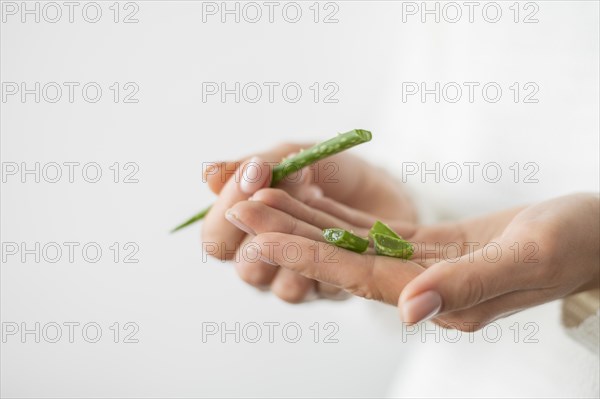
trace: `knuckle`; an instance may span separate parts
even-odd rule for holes
[[[304,282],[302,282],[297,278],[286,278],[278,282],[277,286],[273,288],[275,293],[278,297],[286,302],[290,303],[295,304],[301,303],[307,295],[309,288]]]
[[[377,275],[379,269],[374,264],[371,257],[364,257],[365,259],[364,275],[354,283],[345,288],[347,291],[356,296],[371,300],[376,300],[381,301],[385,299],[377,282],[380,281]]]
[[[298,221],[297,219],[293,217],[288,217],[290,218],[286,218],[287,220],[286,226],[284,231],[281,231],[287,234],[296,234],[298,230]]]
[[[379,300],[379,296],[375,294],[373,290],[361,285],[355,285],[357,286],[348,287],[347,290],[349,293],[355,296],[363,298],[369,300]]]
[[[236,265],[236,270],[240,279],[250,285],[255,287],[260,288],[270,285],[274,274],[262,265],[255,263],[241,262]]]

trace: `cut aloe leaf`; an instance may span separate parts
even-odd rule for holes
[[[354,234],[343,229],[337,228],[332,228],[328,229],[323,229],[323,236],[327,242],[331,243],[339,247],[353,251],[359,253],[363,253],[367,249],[369,244],[369,240],[365,238],[360,237]]]
[[[405,259],[409,259],[412,255],[414,251],[412,244],[400,238],[394,237],[389,235],[374,233],[372,236],[376,253],[379,255],[387,256]]]
[[[395,238],[402,239],[402,237],[392,230],[389,226],[384,223],[380,221],[376,221],[374,225],[372,227],[369,232],[369,235],[372,239],[374,234],[380,234],[393,237]]]

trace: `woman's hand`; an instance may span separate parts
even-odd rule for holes
[[[241,264],[248,268],[254,265],[271,265],[273,272],[285,273],[292,272],[305,277],[305,282],[319,281],[329,287],[336,287],[354,295],[395,305],[404,286],[425,270],[422,266],[411,261],[375,255],[371,248],[364,255],[336,247],[324,241],[322,230],[328,227],[339,227],[353,231],[360,236],[367,236],[369,228],[375,223],[376,217],[348,207],[331,199],[317,195],[305,198],[302,202],[280,189],[267,188],[259,191],[249,200],[236,203],[228,212],[235,217],[235,224],[254,238],[244,243],[241,250]]]
[[[252,230],[241,224],[241,218],[234,211],[226,212],[242,201],[246,201],[258,191],[270,185],[271,169],[275,163],[306,146],[286,144],[258,156],[238,162],[223,162],[214,164],[205,171],[205,177],[212,191],[220,195],[203,222],[202,239],[208,254],[223,260],[232,260],[240,277],[249,284],[259,288],[269,288],[282,299],[294,303],[320,296],[335,299],[346,297],[340,290],[328,284],[319,283],[287,269],[276,267],[263,261],[247,262],[241,254],[241,250],[253,235]],[[312,201],[315,207],[325,213],[331,212],[347,223],[359,220],[366,224],[374,217],[349,211],[354,207],[361,209],[371,209],[379,217],[389,217],[414,222],[416,215],[413,205],[398,184],[391,181],[384,172],[349,154],[343,153],[319,162],[314,167],[302,169],[301,176],[291,176],[278,185],[281,190],[266,191],[264,199],[269,200],[265,197],[282,195],[284,190],[290,199],[295,198],[301,203]],[[323,192],[340,201],[324,197]],[[257,227],[255,232],[263,232]]]
[[[398,300],[402,321],[413,323],[432,317],[440,325],[467,331],[476,330],[497,319],[524,309],[583,291],[599,287],[600,202],[597,195],[577,194],[554,199],[524,208],[508,211],[466,222],[414,230],[409,239],[417,244],[416,258],[433,264],[406,286]],[[448,256],[448,247],[453,254]]]
[[[323,198],[310,200],[304,204],[289,197],[279,190],[268,189],[259,191],[252,201],[238,203],[233,209],[248,229],[253,229],[257,234],[246,247],[248,259],[258,259],[340,288],[359,296],[398,304],[403,321],[413,323],[432,317],[440,325],[465,331],[476,330],[497,319],[524,309],[575,293],[598,287],[600,263],[600,201],[598,196],[581,194],[562,197],[524,208],[510,210],[468,221],[421,227],[401,222],[388,221],[392,228],[415,244],[416,250],[411,261],[350,252],[322,242],[321,228],[334,226],[353,230],[359,235],[365,235],[374,218],[336,203],[329,214],[320,211],[318,201],[333,201]]]
[[[382,169],[374,166],[348,152],[344,152],[323,160],[302,170],[304,181],[315,185],[321,189],[325,196],[355,209],[367,212],[382,219],[397,220],[416,223],[417,215],[414,205],[400,183]],[[214,163],[204,171],[205,179],[212,191],[219,196],[230,179],[251,157],[239,161]],[[272,165],[291,155],[311,146],[310,145],[292,144],[282,144],[269,151],[256,156],[255,162],[265,161]],[[286,181],[299,183],[300,179],[295,176],[291,176]]]

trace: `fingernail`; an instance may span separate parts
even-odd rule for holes
[[[228,209],[225,214],[225,218],[231,223],[238,228],[248,234],[255,235],[256,233],[248,226],[243,223],[234,212],[229,209]]]
[[[275,262],[262,255],[257,248],[253,245],[249,245],[248,247],[247,245],[246,253],[253,256],[253,261],[260,260],[266,263],[274,266],[278,266]]]
[[[253,194],[264,186],[265,182],[268,177],[268,171],[263,166],[262,160],[258,157],[252,157],[244,167],[240,184],[240,189],[245,193],[249,194]]]
[[[440,310],[442,306],[442,298],[436,291],[427,291],[408,300],[401,305],[401,316],[403,321],[409,323],[415,323],[429,319],[436,315]]]

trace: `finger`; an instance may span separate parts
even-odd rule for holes
[[[330,198],[322,196],[315,196],[307,199],[306,203],[312,207],[320,210],[357,227],[370,228],[375,222],[377,218],[362,211],[350,207]]]
[[[440,262],[428,268],[419,276],[409,283],[403,291],[399,301],[399,309],[402,320],[407,323],[414,323],[438,315],[469,308],[496,297],[511,292],[530,286],[534,286],[535,274],[533,269],[514,262],[509,246],[513,244],[491,242],[481,249],[470,254],[465,255],[453,263],[446,261]]]
[[[279,233],[265,233],[256,235],[248,249],[254,247],[258,257],[265,261],[279,265],[311,279],[330,284],[343,289],[355,295],[371,299],[381,300],[387,303],[396,303],[401,290],[408,282],[423,271],[422,267],[412,262],[380,256],[362,255],[324,243],[297,236]]]
[[[234,266],[240,278],[248,284],[260,289],[267,289],[271,284],[280,268],[249,256],[246,251],[247,249],[247,243],[253,238],[248,234],[244,239],[240,247],[238,255],[234,263]]]
[[[468,309],[447,313],[436,318],[433,321],[445,327],[471,332],[476,331],[501,318],[507,317],[522,310],[545,303],[554,299],[553,290],[545,289],[538,289],[534,290],[526,290],[513,292],[499,296]]]
[[[277,232],[301,236],[318,241],[324,241],[321,229],[296,218],[287,213],[281,211],[270,207],[261,202],[255,201],[244,201],[236,204],[227,211],[226,219],[248,234],[257,234],[269,232]]]
[[[250,200],[262,203],[272,208],[277,209],[295,218],[303,221],[320,229],[336,227],[354,231],[358,235],[365,236],[368,234],[368,230],[356,226],[336,217],[317,209],[311,207],[300,200],[279,189],[267,188],[259,190]],[[317,191],[311,193],[309,189],[309,193],[305,193],[305,201],[310,195],[317,196],[322,195]],[[315,190],[320,190],[318,187],[310,185],[309,188],[315,188]],[[278,232],[289,233],[284,231],[277,231]]]
[[[213,205],[204,220],[202,231],[203,241],[214,243],[219,249],[217,257],[221,259],[230,259],[235,252],[235,248],[241,241],[245,233],[226,220],[225,215],[226,210],[230,208],[236,203],[247,199],[258,190],[269,185],[271,180],[271,172],[270,165],[258,157],[255,157],[240,166],[236,171],[235,177],[229,180],[221,192],[217,200]]]
[[[236,161],[223,161],[207,163],[204,168],[203,173],[203,181],[206,181],[209,187],[214,194],[219,194],[226,184],[229,179],[234,175],[236,170],[245,162],[249,160],[252,157],[246,157]],[[272,150],[257,154],[258,157],[268,162],[280,162],[284,156],[285,156],[306,146],[298,144],[292,144],[284,143],[272,149]]]
[[[241,278],[248,283],[258,288],[266,288],[267,285],[271,285],[271,290],[283,300],[292,303],[297,303],[317,298],[316,287],[316,282],[287,269],[277,267],[259,260],[248,261],[246,257],[242,255],[236,263],[236,269]],[[298,234],[310,237],[311,235],[322,240],[322,236],[320,230],[300,221],[292,221],[293,217],[260,203],[240,202],[231,209],[232,213],[247,215],[243,217],[236,216],[240,223],[244,223],[248,219],[254,219],[260,222],[259,224],[249,222],[258,232],[269,231],[294,232]],[[322,297],[339,300],[346,297],[339,288],[328,285],[321,284],[322,289],[319,293]],[[247,235],[241,247],[246,249],[246,243],[251,240],[252,235]],[[245,228],[252,234],[250,228]],[[277,227],[278,222],[280,227]]]
[[[235,172],[246,159],[235,161],[227,161],[213,162],[205,164],[203,168],[203,182],[207,183],[210,190],[214,193],[218,195],[226,183]]]
[[[279,268],[277,275],[275,277],[271,287],[272,292],[284,301],[296,304],[305,301],[317,298],[315,285],[317,285],[315,281],[307,278],[293,271],[283,268]]]

